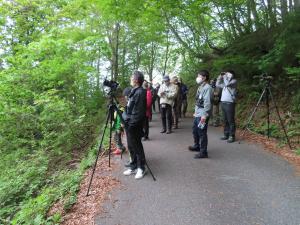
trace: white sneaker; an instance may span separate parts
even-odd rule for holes
[[[137,172],[135,176],[135,179],[139,179],[143,178],[146,172],[146,171],[139,168],[138,167]]]
[[[123,175],[128,176],[136,173],[136,169],[129,169],[131,168],[128,169],[123,172]]]

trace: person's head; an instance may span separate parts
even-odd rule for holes
[[[144,89],[148,89],[150,86],[148,82],[146,81],[143,82],[143,87]]]
[[[131,77],[131,82],[130,82],[132,87],[139,87],[143,85],[144,80],[144,76],[142,72],[138,71],[134,71],[133,75]]]
[[[197,84],[202,84],[203,82],[207,82],[205,83],[209,82],[209,72],[206,70],[202,70],[198,72],[196,80]]]
[[[178,78],[179,77],[175,76],[173,77],[172,78],[171,83],[176,84],[178,84],[179,80],[178,82]]]
[[[170,83],[170,77],[167,75],[166,74],[163,78],[163,82],[168,86]]]
[[[233,70],[229,70],[224,74],[226,75],[228,79],[233,79],[235,76],[235,72]]]
[[[126,101],[128,100],[128,97],[131,91],[131,87],[126,87],[123,91],[123,95]]]

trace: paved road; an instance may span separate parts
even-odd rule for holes
[[[106,213],[99,215],[96,219],[96,224],[101,225],[300,225],[300,179],[296,174],[294,168],[287,162],[274,154],[264,151],[261,147],[244,143],[240,144],[236,143],[230,144],[220,140],[221,131],[217,128],[209,127],[209,159],[193,159],[194,153],[188,151],[186,147],[192,143],[191,129],[192,119],[185,119],[180,123],[181,129],[176,130],[172,135],[160,134],[160,124],[157,114],[151,124],[150,136],[151,140],[144,143],[146,155],[149,164],[158,180],[154,182],[149,173],[144,179],[136,181],[133,177],[125,177],[121,175],[123,169],[122,165],[126,160],[114,159],[121,165],[116,175],[125,187],[112,193],[112,200],[107,202],[105,206]]]

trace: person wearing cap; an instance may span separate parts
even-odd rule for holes
[[[158,95],[160,98],[161,117],[162,121],[162,128],[163,126],[161,133],[165,133],[170,134],[172,131],[172,108],[174,104],[174,100],[176,96],[176,88],[174,84],[171,84],[170,79],[168,75],[167,75],[163,77],[163,83],[160,87],[158,91]]]
[[[196,81],[199,86],[196,95],[195,111],[194,115],[193,130],[194,144],[193,146],[189,146],[189,150],[198,152],[200,152],[193,157],[195,158],[207,158],[208,156],[207,147],[208,143],[207,132],[209,118],[212,112],[212,100],[213,92],[212,88],[209,84],[209,72],[206,70],[201,70],[198,74]]]
[[[235,75],[234,71],[230,71],[221,73],[221,74],[218,78],[216,84],[216,86],[222,89],[221,102],[221,106],[223,114],[223,119],[225,124],[224,129],[224,136],[220,138],[222,139],[220,140],[227,140],[228,143],[231,143],[235,141],[235,133],[236,129],[235,120],[235,108],[236,96],[237,80],[235,79]]]

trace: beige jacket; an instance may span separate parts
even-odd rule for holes
[[[166,84],[162,84],[159,89],[158,94],[158,95],[160,98],[160,104],[168,104],[172,106],[173,106],[175,97],[177,92],[176,85],[175,85],[171,83],[167,86]]]

